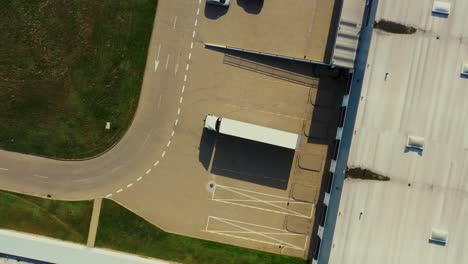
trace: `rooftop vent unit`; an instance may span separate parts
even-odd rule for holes
[[[434,1],[432,11],[433,13],[448,16],[450,12],[451,4],[448,2],[438,1]]]
[[[429,243],[444,246],[447,244],[448,237],[448,233],[446,231],[438,229],[432,228],[431,236],[429,240]]]
[[[465,77],[468,77],[468,63],[464,63],[463,65],[462,63],[461,71],[461,75]]]
[[[424,147],[424,138],[422,137],[409,135],[407,141],[406,147],[411,149],[415,149],[420,150],[422,151]]]

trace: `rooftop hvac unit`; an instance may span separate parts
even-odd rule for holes
[[[409,148],[414,149],[423,150],[424,146],[424,138],[422,137],[409,135],[407,141],[406,147]]]
[[[468,77],[468,63],[464,63],[463,65],[462,63],[461,71],[461,75],[467,77]]]
[[[448,238],[448,234],[446,231],[434,228],[432,228],[431,236],[429,240],[429,243],[435,244],[439,245],[444,246],[447,244]]]
[[[451,5],[449,2],[438,1],[434,1],[432,11],[434,13],[445,15],[449,16]]]

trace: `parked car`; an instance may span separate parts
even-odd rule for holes
[[[206,3],[209,4],[214,4],[224,6],[229,6],[230,2],[230,0],[206,0]]]

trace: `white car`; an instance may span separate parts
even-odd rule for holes
[[[215,4],[225,6],[229,6],[230,0],[206,0],[206,3],[211,4]]]

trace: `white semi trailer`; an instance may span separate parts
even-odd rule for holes
[[[297,134],[261,126],[239,121],[207,114],[204,121],[204,125],[205,129],[228,135],[246,139],[269,144],[295,150],[299,147],[301,136]]]

